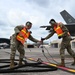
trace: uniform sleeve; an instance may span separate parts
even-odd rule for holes
[[[51,33],[44,38],[45,39],[47,40],[48,39],[52,36],[54,35],[55,31],[52,31]]]
[[[17,34],[25,27],[22,25],[18,25],[20,26],[16,26],[14,29],[16,35]]]
[[[40,41],[32,37],[32,35],[30,35],[29,37],[29,41],[30,40],[37,43],[38,42]]]

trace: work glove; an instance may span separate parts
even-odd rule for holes
[[[41,41],[45,40],[45,38],[41,38]]]
[[[41,38],[41,44],[43,44],[43,41],[46,39],[42,38]]]

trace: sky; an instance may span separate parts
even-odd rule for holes
[[[28,21],[32,22],[33,25],[31,29],[32,33],[31,35],[35,38],[39,40],[40,40],[42,36],[43,38],[47,36],[50,33],[43,28],[40,28],[40,26],[45,25],[49,25],[49,20],[53,18],[58,22],[62,22],[65,23],[65,22],[62,17],[61,18],[60,12],[64,10],[68,11],[74,18],[75,16],[75,7],[74,9],[75,5],[75,0],[0,0],[0,38],[10,38],[11,35],[14,34],[14,28],[18,25],[26,25],[24,24]],[[50,38],[51,39],[46,40],[47,42],[51,42],[50,41],[58,39],[57,35],[55,33],[55,35]],[[28,42],[32,42],[30,41],[28,40]]]

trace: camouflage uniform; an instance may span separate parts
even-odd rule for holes
[[[14,30],[15,30],[15,33],[11,36],[10,40],[11,38],[10,43],[11,46],[9,47],[11,48],[11,52],[10,59],[13,60],[15,59],[15,54],[17,49],[20,54],[19,59],[20,60],[22,60],[25,54],[24,47],[24,45],[21,45],[23,44],[16,39],[17,34],[25,27],[22,25],[18,26],[16,26]],[[38,40],[37,40],[30,35],[28,39],[34,42],[38,42]]]
[[[61,61],[62,59],[63,61],[65,57],[64,53],[66,48],[67,50],[67,51],[74,59],[74,63],[75,61],[75,54],[73,50],[72,51],[70,42],[72,39],[70,35],[68,35],[69,30],[65,27],[67,26],[64,26],[62,23],[60,26],[62,29],[64,33],[61,37],[62,39],[60,50]],[[53,31],[46,37],[43,39],[48,39],[55,33],[56,33],[53,28]]]

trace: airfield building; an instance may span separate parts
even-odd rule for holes
[[[53,40],[50,45],[52,48],[60,48],[61,40],[59,39],[55,40]],[[71,47],[74,48],[75,48],[75,40],[73,40],[69,43],[71,43]]]

